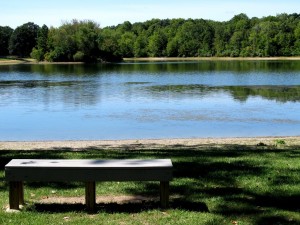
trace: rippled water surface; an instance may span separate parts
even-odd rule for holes
[[[198,62],[129,63],[97,65],[14,65],[0,66],[0,140],[78,140],[111,139],[172,138],[208,137],[278,136],[300,135],[300,61],[202,61]]]

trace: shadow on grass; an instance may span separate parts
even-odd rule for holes
[[[62,190],[66,190],[74,188],[79,188],[84,186],[85,185],[81,182],[29,182],[25,185],[31,188],[37,188],[48,187],[54,189]]]
[[[266,216],[264,217],[260,219],[259,218],[257,222],[255,223],[258,225],[266,225],[271,224],[269,225],[274,224],[283,225],[298,225],[299,223],[298,221],[294,221],[290,219],[278,216]]]
[[[168,210],[172,210],[176,209],[194,212],[208,212],[208,208],[207,208],[206,204],[199,202],[193,202],[177,199],[170,203],[169,208],[165,209],[160,209],[160,202],[150,201],[139,203],[126,203],[122,204],[114,203],[98,203],[96,206],[96,212],[102,212],[114,214],[117,213],[137,213],[145,211],[154,210],[161,210],[163,211]],[[84,204],[56,204],[58,203],[44,204],[37,203],[27,210],[29,211],[34,211],[46,213],[54,213],[75,212],[81,212],[87,209]]]
[[[136,144],[112,149],[102,149],[97,146],[84,149],[61,149],[22,151],[1,151],[0,167],[3,170],[6,163],[15,158],[58,159],[123,159],[146,158],[171,158],[174,166],[174,179],[171,183],[170,190],[172,196],[184,196],[184,198],[174,199],[170,202],[170,209],[179,209],[196,212],[207,212],[228,217],[248,217],[255,224],[293,224],[298,222],[280,215],[281,210],[290,213],[291,217],[300,212],[300,179],[298,175],[300,166],[288,167],[295,164],[296,160],[300,155],[300,146],[285,146],[281,149],[274,146],[260,146],[226,145],[219,146],[209,145],[184,146],[177,145],[160,148],[153,145],[149,147]],[[159,209],[159,201],[142,204],[135,203],[121,204],[97,204],[97,210],[109,213],[132,213],[146,210]],[[81,211],[86,208],[83,204],[34,204],[33,210],[41,212],[50,212]],[[139,188],[126,186],[121,190],[129,194],[150,195],[158,195],[158,185],[150,183],[140,184]],[[27,183],[33,188],[44,186],[64,189],[77,187],[77,184]],[[250,188],[240,180],[248,180],[252,185],[258,179],[265,184],[267,190],[257,190],[260,188]],[[281,185],[291,185],[292,193],[286,192],[282,193],[275,188]],[[2,184],[0,192],[7,188]],[[5,183],[4,178],[0,178],[0,182]],[[211,199],[217,199],[214,203],[210,203]],[[280,162],[285,162],[277,167]]]
[[[255,196],[253,203],[253,205],[257,205],[261,207],[268,208],[268,207],[291,211],[298,212],[300,213],[300,205],[299,207],[300,199],[300,194],[293,194],[289,196],[287,196],[282,194],[277,196],[271,195],[259,195]]]

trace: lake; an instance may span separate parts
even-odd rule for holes
[[[199,61],[195,62],[129,62],[117,64],[65,65],[42,64],[30,65],[0,65],[0,141],[47,140],[91,140],[165,138],[224,137],[285,136],[300,135],[300,61]]]

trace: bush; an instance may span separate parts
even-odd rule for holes
[[[44,60],[44,54],[42,50],[40,49],[33,48],[33,49],[30,55],[32,58],[38,60],[36,61],[40,61]]]
[[[75,52],[77,53],[73,55],[73,60],[76,62],[83,62],[85,57],[85,54],[83,52],[79,51],[77,52]]]
[[[46,53],[45,56],[45,60],[51,62],[66,61],[65,56],[63,53],[63,51],[59,48],[55,48],[55,49],[51,51]]]

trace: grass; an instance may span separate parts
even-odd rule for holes
[[[0,65],[14,64],[31,63],[35,63],[36,61],[36,60],[29,58],[20,58],[13,56],[8,56],[6,57],[0,57]]]
[[[179,145],[172,146],[162,149],[148,149],[144,146],[136,145],[120,149],[105,150],[94,148],[71,150],[73,149],[21,151],[13,150],[1,152],[0,167],[0,205],[2,209],[0,213],[0,224],[45,224],[46,220],[50,224],[189,224],[238,224],[242,225],[251,224],[300,224],[300,218],[300,159],[300,146],[290,146],[286,140],[284,145],[218,145],[200,145],[188,147]],[[99,159],[156,158],[171,158],[174,166],[174,179],[171,183],[171,190],[170,208],[164,211],[160,209],[158,200],[136,203],[119,204],[115,203],[101,203],[97,205],[97,213],[92,215],[86,213],[84,205],[80,204],[52,204],[40,203],[41,199],[53,196],[60,197],[84,196],[83,184],[75,182],[71,183],[25,183],[25,199],[28,203],[20,213],[6,213],[5,209],[8,204],[8,188],[4,175],[4,165],[13,158],[22,158]],[[97,195],[131,195],[158,196],[158,182],[103,182],[97,184]]]

